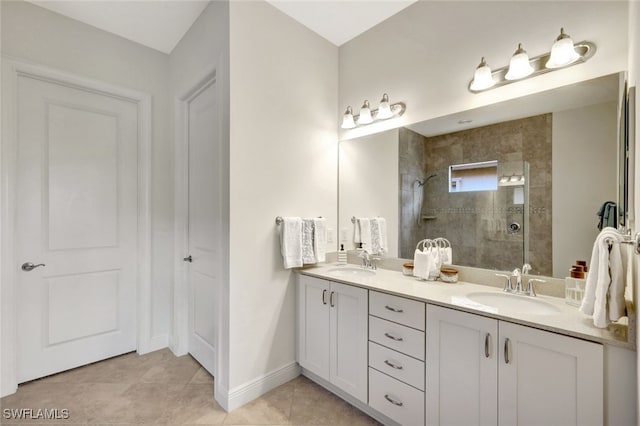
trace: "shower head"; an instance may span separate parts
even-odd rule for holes
[[[419,186],[423,186],[427,183],[426,182],[435,177],[437,177],[437,174],[434,173],[429,176],[425,178],[421,181],[418,179],[415,181],[418,182]]]

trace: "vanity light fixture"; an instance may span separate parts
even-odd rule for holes
[[[352,129],[358,126],[372,123],[378,121],[400,116],[404,114],[406,107],[405,103],[400,102],[392,104],[390,103],[388,94],[384,93],[377,109],[371,110],[368,100],[365,100],[359,114],[354,116],[351,106],[348,106],[343,116],[341,128],[346,129]]]
[[[472,93],[476,93],[515,82],[520,80],[582,63],[590,59],[596,53],[596,45],[588,41],[584,41],[574,44],[569,35],[564,32],[564,28],[560,29],[560,34],[555,41],[550,52],[531,58],[520,44],[511,58],[509,65],[492,71],[487,64],[484,56],[476,69],[473,80],[469,82],[468,88]]]
[[[361,125],[362,124],[369,124],[373,122],[373,120],[370,107],[368,100],[365,100],[362,107],[361,107],[359,115],[357,120],[357,124]]]
[[[510,80],[518,80],[526,77],[530,75],[534,72],[534,68],[531,66],[528,54],[522,47],[521,43],[519,43],[517,48],[510,61],[509,67],[508,71],[505,76],[505,79]]]
[[[471,90],[480,91],[485,90],[494,86],[496,82],[493,78],[492,74],[491,69],[487,64],[483,56],[480,63],[476,69],[473,80],[471,83],[470,88]]]

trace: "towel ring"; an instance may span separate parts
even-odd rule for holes
[[[416,248],[418,251],[420,248],[421,243],[423,246],[423,251],[427,244],[431,245],[432,240],[428,239],[424,239],[422,240],[421,240],[417,243]]]

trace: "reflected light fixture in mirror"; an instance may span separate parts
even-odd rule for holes
[[[516,82],[523,79],[532,77],[585,62],[591,58],[596,52],[596,45],[588,41],[584,41],[574,44],[571,38],[564,31],[562,27],[550,52],[531,58],[530,59],[520,43],[512,57],[508,66],[492,71],[486,64],[484,58],[476,69],[473,80],[469,83],[468,88],[472,93],[476,93],[493,88]]]
[[[371,110],[368,100],[365,100],[359,114],[354,116],[351,106],[348,106],[343,116],[341,128],[346,129],[352,129],[358,126],[372,123],[377,121],[384,120],[403,115],[406,109],[406,105],[402,102],[392,104],[390,103],[388,94],[384,93],[377,109]]]

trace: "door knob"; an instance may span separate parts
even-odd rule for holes
[[[193,263],[193,259],[191,255],[190,255],[187,257],[183,258],[183,260],[191,263],[192,261]]]
[[[44,264],[34,264],[30,262],[26,262],[21,265],[21,269],[24,271],[28,272],[33,270],[34,269],[42,266],[43,267],[46,265]]]

